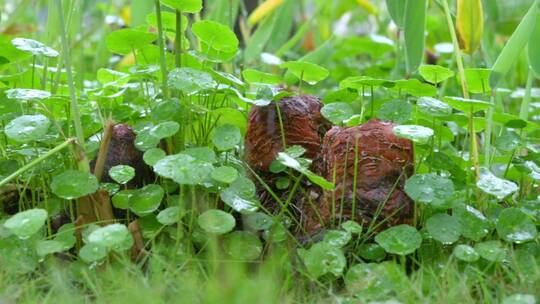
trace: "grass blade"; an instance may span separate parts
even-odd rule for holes
[[[405,13],[404,35],[405,41],[406,63],[407,73],[410,74],[416,70],[423,60],[425,39],[425,29],[426,21],[427,1],[425,0],[406,0]]]

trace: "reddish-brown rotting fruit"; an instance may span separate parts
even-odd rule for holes
[[[366,226],[371,225],[380,228],[410,222],[412,218],[412,201],[406,194],[403,189],[406,178],[413,174],[413,143],[409,140],[397,137],[393,131],[394,123],[373,119],[359,126],[345,128],[341,127],[333,127],[324,137],[322,154],[324,167],[321,173],[327,180],[334,181],[336,186],[334,190],[325,191],[320,212],[327,223],[338,218],[342,220],[353,219]],[[322,224],[318,222],[312,222],[307,224],[308,231],[316,231],[322,228]]]
[[[114,182],[109,175],[109,170],[113,167],[119,165],[127,165],[133,167],[135,170],[135,176],[127,185],[128,188],[134,188],[141,187],[151,174],[148,166],[144,163],[143,156],[143,152],[136,149],[135,144],[136,134],[130,126],[126,124],[118,124],[113,127],[113,129],[110,142],[108,146],[106,159],[105,160],[103,174],[101,181],[108,183]],[[92,163],[92,168],[94,168],[95,159]]]
[[[311,159],[315,160],[319,158],[323,136],[330,126],[320,113],[322,105],[318,98],[308,95],[287,97],[280,100],[278,104],[282,120],[284,137],[287,147],[295,145],[299,145],[306,149],[304,156]],[[245,155],[246,161],[251,168],[258,172],[264,173],[269,171],[270,165],[280,151],[283,151],[282,136],[280,126],[279,115],[276,105],[272,104],[265,107],[254,106],[250,112],[247,132],[245,142]]]
[[[280,114],[286,146],[290,147],[296,145],[302,146],[306,150],[304,157],[313,160],[312,170],[318,171],[316,167],[320,165],[322,139],[331,124],[321,115],[320,111],[323,105],[317,97],[306,95],[282,98],[277,104],[272,104],[265,107],[254,106],[250,112],[247,132],[245,142],[245,161],[265,182],[269,186],[273,188],[277,175],[272,174],[269,169],[271,164],[276,158],[279,152],[284,151],[282,133],[280,125]],[[263,205],[271,211],[277,211],[279,206],[275,200],[264,190],[262,186],[258,185],[260,199]],[[284,199],[290,194],[286,191],[278,191],[274,189],[276,193]],[[295,213],[299,210],[297,204],[293,203],[291,207]],[[295,202],[300,200],[301,193],[297,190],[298,199],[292,200]],[[279,106],[279,114],[277,110]]]

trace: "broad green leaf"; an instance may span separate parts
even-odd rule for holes
[[[158,148],[151,148],[144,153],[143,158],[144,162],[148,165],[150,166],[154,166],[158,161],[162,159],[166,156],[166,152]]]
[[[453,243],[457,241],[460,237],[462,228],[460,222],[455,218],[447,214],[443,213],[437,213],[429,218],[426,222],[426,228],[429,234],[436,240],[440,242],[444,245],[448,245]]]
[[[193,24],[192,31],[198,39],[205,43],[210,48],[220,52],[224,52],[228,53],[237,51],[239,42],[234,32],[227,26],[217,22],[208,20],[202,20],[204,21],[199,21]]]
[[[179,184],[194,185],[200,184],[207,180],[213,170],[213,166],[209,163],[195,159],[194,157],[184,154],[176,154],[167,156],[156,163],[153,170],[160,176],[172,179]]]
[[[407,73],[412,74],[422,62],[424,54],[425,40],[426,15],[427,11],[427,0],[406,0],[404,18],[404,35],[405,43],[406,65]]]
[[[422,242],[422,238],[419,232],[413,227],[408,225],[404,224],[392,227],[385,230],[376,235],[375,240],[379,245],[385,249],[388,253],[400,255],[407,255],[412,253],[416,251],[420,246]]]
[[[393,81],[384,79],[378,79],[367,76],[351,76],[346,78],[340,82],[340,88],[349,88],[354,89],[358,91],[366,90],[372,87],[383,87],[390,88],[396,85]]]
[[[151,43],[157,38],[155,34],[150,33],[139,30],[133,29],[122,29],[113,32],[107,36],[106,41],[107,47],[111,52],[116,53],[123,55],[126,55]]]
[[[253,212],[255,213],[250,213],[242,215],[242,223],[245,229],[252,231],[269,230],[274,223],[272,217],[265,213],[261,212]]]
[[[24,143],[38,140],[43,139],[47,132],[51,124],[48,118],[43,115],[39,114],[37,115],[24,115],[16,118],[8,123],[4,129],[5,135],[9,138],[18,142]]]
[[[4,227],[8,229],[11,233],[22,239],[26,239],[30,237],[39,231],[43,226],[48,216],[47,210],[42,209],[31,209],[17,213],[4,222]]]
[[[180,207],[176,206],[172,207],[170,207],[160,211],[156,218],[161,224],[166,225],[171,225],[177,223],[180,219],[180,218],[182,211]]]
[[[493,65],[489,81],[491,88],[497,88],[502,80],[519,57],[520,54],[526,46],[535,28],[538,11],[538,4],[535,0],[526,14],[523,18],[514,32],[507,42]]]
[[[399,28],[403,28],[404,26],[404,18],[405,8],[407,1],[408,0],[386,0],[386,6],[389,13],[391,17],[394,22]]]
[[[436,84],[444,81],[449,78],[454,76],[454,72],[448,68],[437,65],[423,65],[419,67],[419,72],[422,77],[427,81],[433,84]]]
[[[115,181],[120,184],[125,184],[135,177],[135,170],[133,167],[126,165],[116,165],[118,166],[114,166],[109,169],[109,176]]]
[[[182,153],[190,156],[201,162],[213,163],[217,162],[216,155],[214,151],[214,150],[207,146],[203,146],[205,147],[193,147],[185,149]]]
[[[324,236],[324,237],[323,241],[333,246],[341,248],[348,244],[350,241],[352,237],[350,232],[343,230],[327,230]]]
[[[151,135],[161,140],[162,139],[171,137],[179,131],[180,126],[177,122],[171,121],[167,121],[158,124],[150,129],[150,135]]]
[[[242,75],[247,82],[253,84],[260,83],[276,85],[280,83],[282,79],[278,76],[273,74],[263,72],[253,69],[245,69],[242,73]]]
[[[411,119],[413,109],[411,104],[406,101],[397,99],[396,100],[392,100],[384,103],[382,107],[378,111],[377,115],[380,119],[388,121],[392,121],[398,124],[405,123]]]
[[[125,250],[130,249],[133,244],[133,239],[131,234],[126,226],[122,224],[115,223],[97,229],[93,231],[88,235],[87,239],[89,244],[100,247],[105,248],[108,250],[121,251]]]
[[[36,243],[36,251],[39,257],[44,257],[48,255],[63,251],[63,247],[62,243],[55,240],[43,240]]]
[[[540,56],[537,55],[540,54],[540,18],[537,17],[536,23],[533,31],[530,37],[528,44],[528,53],[527,51],[529,63],[537,78],[540,78]]]
[[[205,231],[209,233],[216,234],[224,234],[230,232],[235,227],[236,223],[235,218],[230,214],[220,210],[215,209],[211,209],[206,211],[199,216],[197,220],[198,225]]]
[[[103,259],[107,256],[108,252],[107,248],[104,247],[97,244],[93,244],[89,243],[90,244],[85,244],[79,251],[79,256],[83,261],[87,263],[91,263],[99,261]]]
[[[325,68],[313,63],[304,61],[289,61],[280,65],[281,68],[286,68],[290,72],[296,77],[312,85],[318,82],[323,80],[329,76],[329,71]]]
[[[348,103],[340,102],[336,102],[325,105],[321,110],[321,114],[327,119],[334,124],[341,124],[345,120],[349,119],[354,113],[352,107]]]
[[[234,168],[229,166],[223,166],[217,168],[213,171],[211,175],[212,179],[216,180],[216,181],[228,184],[233,182],[237,179],[238,175],[238,171]]]
[[[202,9],[202,0],[160,0],[163,4],[172,8],[180,11],[183,13],[197,13],[201,11]]]
[[[53,58],[59,56],[59,52],[53,49],[38,41],[30,39],[24,38],[16,38],[12,40],[13,46],[22,51],[28,52],[35,56],[43,56]]]
[[[375,243],[366,243],[361,245],[360,244],[358,251],[359,256],[367,260],[374,261],[382,261],[386,256],[386,251],[379,245]]]
[[[218,150],[224,151],[234,149],[240,142],[242,138],[240,131],[237,126],[231,125],[222,125],[217,128],[214,132],[212,137],[212,141]]]
[[[534,240],[537,234],[536,226],[529,216],[519,209],[513,207],[511,208],[506,208],[501,211],[498,218],[496,227],[498,235],[503,239],[508,242],[521,243]]]
[[[408,139],[420,144],[424,144],[428,142],[435,132],[431,129],[426,127],[415,125],[398,125],[393,128],[393,131],[396,136]]]
[[[460,244],[455,247],[453,251],[453,255],[458,259],[465,262],[475,262],[479,260],[480,256],[474,249],[474,248],[468,245]]]
[[[211,75],[205,72],[191,68],[187,67],[184,67],[175,69],[170,72],[168,77],[169,85],[174,88],[181,91],[186,94],[190,95],[198,93],[202,91],[213,89],[217,87],[217,83],[213,79]]]
[[[405,192],[414,200],[426,204],[430,204],[436,206],[440,206],[445,204],[446,200],[454,194],[454,187],[453,183],[450,179],[438,175],[434,173],[425,173],[421,174],[416,174],[407,180],[405,184]]]
[[[381,297],[389,297],[397,291],[399,285],[398,280],[404,276],[403,272],[396,263],[390,262],[384,262],[382,263],[359,263],[351,266],[344,278],[345,285],[349,293],[355,295],[355,298],[364,299],[377,299]]]
[[[476,244],[474,248],[477,253],[483,258],[491,262],[502,262],[505,258],[507,254],[506,249],[502,247],[501,243],[497,240],[491,240],[493,241],[488,241]]]
[[[460,44],[461,49],[468,54],[473,54],[476,49],[480,46],[483,32],[483,27],[484,21],[482,4],[482,0],[457,0],[456,30]]]
[[[346,265],[346,260],[343,251],[339,248],[325,242],[320,242],[311,246],[308,250],[300,249],[298,253],[311,276],[315,279],[330,273],[336,276],[341,275]]]
[[[176,14],[171,12],[161,12],[161,18],[163,30],[168,32],[175,33],[176,31]],[[158,29],[157,15],[154,11],[153,13],[148,14],[146,18],[146,22],[151,26]],[[182,34],[186,31],[188,24],[188,18],[182,14],[181,24],[182,28],[181,29]]]
[[[18,88],[16,89],[10,89],[5,91],[6,97],[10,99],[21,100],[21,101],[36,100],[42,100],[51,97],[51,93],[47,91],[40,90],[34,89],[26,89]]]
[[[463,112],[468,113],[472,110],[473,112],[486,110],[493,105],[488,102],[480,100],[472,99],[468,99],[460,97],[444,96],[444,101],[454,108]]]
[[[437,89],[433,85],[426,83],[421,83],[418,79],[404,79],[395,81],[394,84],[393,89],[401,93],[406,93],[416,97],[429,96],[435,96],[437,93]]]
[[[460,205],[453,208],[452,212],[454,217],[458,219],[461,224],[462,228],[462,235],[474,241],[478,241],[487,235],[490,231],[490,225],[488,220],[481,212],[474,208],[468,205]]]
[[[154,184],[149,184],[140,189],[137,189],[129,199],[129,204],[130,210],[139,216],[144,216],[149,214],[153,212],[158,209],[160,205],[165,193],[162,187],[158,185]]]
[[[485,168],[480,168],[480,175],[476,184],[478,188],[487,193],[495,196],[499,199],[502,199],[511,194],[517,191],[519,188],[516,184],[512,182],[498,177]]]
[[[491,92],[490,82],[489,82],[491,71],[490,69],[474,68],[465,68],[464,72],[467,84],[467,88],[470,93],[479,94],[486,94]],[[461,80],[459,74],[457,74],[457,79],[459,83]]]
[[[260,257],[263,248],[262,243],[257,235],[247,231],[235,231],[231,233],[226,235],[223,240],[224,244],[223,245],[225,252],[231,257],[236,260],[254,260]]]
[[[68,170],[58,175],[54,176],[50,185],[52,192],[59,197],[66,199],[76,199],[93,193],[97,190],[99,185],[95,176],[89,173],[73,170]]]
[[[224,189],[220,194],[220,198],[228,205],[236,211],[242,213],[248,213],[255,212],[258,208],[257,204],[256,204],[251,197],[247,197],[240,192],[234,185],[233,185],[228,188]]]
[[[417,101],[417,107],[419,111],[434,117],[444,117],[449,115],[452,113],[452,109],[449,105],[444,102],[434,98],[430,97],[420,97]]]

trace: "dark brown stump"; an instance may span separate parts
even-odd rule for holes
[[[325,191],[320,212],[327,221],[353,219],[365,226],[380,228],[405,223],[410,223],[412,219],[413,202],[406,194],[403,189],[406,178],[412,175],[414,158],[412,141],[394,136],[393,130],[394,124],[374,119],[367,122],[362,125],[348,128],[334,127],[325,135],[322,153],[324,166],[322,173],[325,178],[331,181],[335,181],[336,187],[331,191]],[[308,223],[308,231],[316,231],[322,228],[320,224],[314,223]],[[354,179],[356,174],[356,184]]]

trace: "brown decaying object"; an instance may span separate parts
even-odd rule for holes
[[[412,141],[395,136],[393,132],[394,123],[373,119],[359,126],[345,128],[341,127],[333,127],[324,137],[322,153],[323,157],[323,167],[321,174],[329,181],[335,180],[336,188],[323,194],[320,213],[323,219],[330,222],[334,215],[342,220],[352,219],[354,214],[354,219],[366,226],[375,221],[375,226],[384,227],[411,222],[413,201],[406,195],[403,189],[406,178],[412,175],[414,158]],[[312,222],[307,224],[307,231],[316,231],[322,228],[319,223]],[[355,167],[356,171],[356,189],[354,185]],[[355,205],[353,211],[353,200]],[[380,214],[376,216],[379,210]]]

